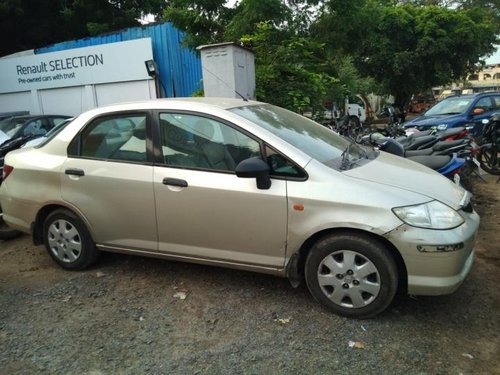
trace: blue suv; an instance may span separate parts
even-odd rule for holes
[[[446,98],[435,105],[421,115],[409,121],[404,123],[405,128],[415,127],[421,130],[433,129],[442,130],[449,128],[458,127],[487,118],[495,112],[500,111],[500,92],[489,92],[466,95],[451,96]]]

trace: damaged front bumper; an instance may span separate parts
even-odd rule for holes
[[[406,265],[408,280],[408,293],[416,295],[439,295],[452,293],[460,286],[470,271],[473,263],[475,241],[480,219],[477,213],[460,211],[465,220],[464,224],[456,228],[445,230],[433,230],[414,227],[404,224],[390,232],[386,233],[385,237],[398,249]]]

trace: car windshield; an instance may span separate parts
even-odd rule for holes
[[[473,100],[473,98],[454,97],[452,98],[448,98],[438,103],[427,111],[425,114],[430,116],[435,115],[447,115],[460,114],[466,111],[469,106]]]
[[[52,139],[60,132],[70,123],[75,119],[73,118],[67,118],[69,119],[65,119],[56,125],[48,132],[42,137],[41,138],[37,138],[34,143],[30,144],[30,146],[33,146],[38,148],[43,146],[49,142]]]
[[[276,135],[287,142],[308,155],[326,165],[335,169],[350,169],[345,167],[347,157],[350,168],[358,160],[364,158],[367,154],[365,148],[346,139],[336,133],[325,127],[320,125],[315,122],[295,113],[282,108],[271,105],[253,105],[233,108],[229,110],[254,123]]]
[[[26,119],[20,118],[11,118],[0,121],[0,131],[4,132],[9,138],[12,138],[18,131],[23,125],[26,121]]]

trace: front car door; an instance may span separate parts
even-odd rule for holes
[[[107,247],[157,251],[157,236],[152,179],[153,175],[152,156],[146,151],[151,148],[151,139],[146,136],[149,125],[149,114],[141,111],[102,116],[92,120],[71,143],[68,149],[68,157],[63,166],[62,183],[62,197],[80,212],[87,221],[95,242],[99,245]]]
[[[474,105],[473,109],[481,109],[484,111],[478,115],[474,115],[475,122],[476,121],[489,118],[494,112],[500,110],[500,94],[498,95],[490,95],[480,98]]]
[[[262,157],[262,144],[258,140],[234,126],[218,119],[187,113],[164,112],[159,114],[159,144],[161,151],[160,159],[154,169],[154,184],[159,240],[159,250],[181,258],[198,259],[221,264],[228,263],[275,269],[283,267],[286,247],[287,225],[286,180],[273,180],[269,190],[257,190],[255,179],[238,178],[234,172],[237,164],[248,157]]]

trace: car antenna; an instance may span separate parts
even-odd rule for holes
[[[232,89],[226,82],[215,74],[205,67],[203,67],[203,69],[212,75],[218,80],[220,81],[226,86],[231,89]],[[237,95],[243,99],[243,101],[248,102],[248,99],[246,98],[240,93],[236,90],[234,88],[233,90]]]

